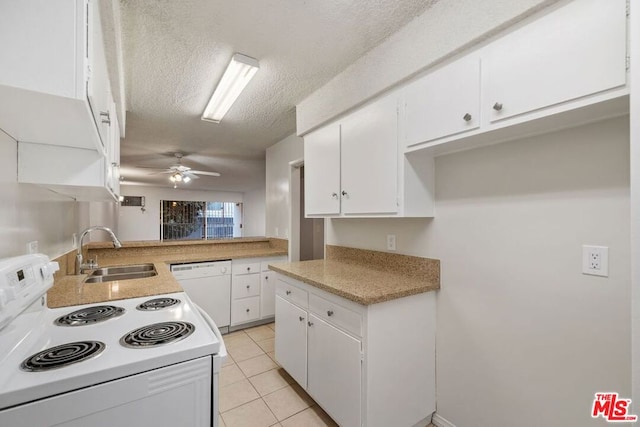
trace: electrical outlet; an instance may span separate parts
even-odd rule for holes
[[[601,246],[583,245],[583,263],[582,270],[583,274],[608,277],[608,247]]]
[[[395,251],[396,249],[396,235],[387,235],[387,250]]]
[[[38,253],[38,241],[32,241],[28,243],[27,244],[27,253],[30,254],[34,254]]]

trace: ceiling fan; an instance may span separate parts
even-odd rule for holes
[[[174,153],[177,163],[171,166],[167,169],[159,173],[166,173],[170,174],[169,179],[174,185],[174,189],[177,187],[177,183],[181,182],[188,183],[193,179],[197,179],[200,177],[197,175],[210,176],[220,176],[221,174],[217,172],[202,171],[198,170],[194,170],[187,166],[182,165],[181,161],[183,157],[183,153]]]

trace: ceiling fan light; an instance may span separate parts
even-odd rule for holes
[[[172,174],[169,178],[171,182],[175,182],[176,180],[175,176],[173,175]]]
[[[241,93],[259,69],[259,64],[256,59],[237,53],[232,56],[232,58],[205,109],[201,118],[203,120],[219,123]]]
[[[183,180],[183,177],[181,173],[175,173],[173,176],[175,181],[180,182]]]
[[[189,176],[185,175],[183,179],[184,184],[185,183],[189,183],[191,180],[191,178]]]

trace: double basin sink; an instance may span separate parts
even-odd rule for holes
[[[145,278],[156,276],[157,272],[153,264],[145,264],[121,266],[105,267],[94,269],[84,281],[84,283],[98,283]]]

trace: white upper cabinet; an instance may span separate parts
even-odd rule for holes
[[[380,99],[358,110],[343,118],[305,136],[305,215],[313,217],[433,217],[433,159],[420,156],[405,157],[403,144],[399,144],[399,95],[395,94]]]
[[[396,213],[398,209],[398,99],[395,95],[382,99],[346,117],[341,123],[341,182],[342,212],[346,214],[383,214]]]
[[[483,80],[485,88],[483,107],[489,111],[488,119],[493,122],[625,85],[626,81],[626,9],[625,0],[582,0],[571,2],[501,38],[487,47],[483,55]]]
[[[305,163],[304,167],[305,173],[305,214],[310,215],[338,215],[340,211],[340,123],[334,123],[305,136],[304,143]]]
[[[104,152],[108,131],[98,119],[101,112],[107,112],[110,106],[108,81],[100,23],[96,5],[90,0],[22,0],[3,2],[0,18],[0,55],[4,64],[11,64],[0,68],[0,128],[18,141],[100,150]],[[92,110],[96,112],[95,120]]]
[[[403,89],[405,104],[404,120],[406,132],[405,139],[407,146],[430,141],[443,137],[477,129],[480,124],[480,60],[478,56],[468,57],[443,67],[408,85]]]

